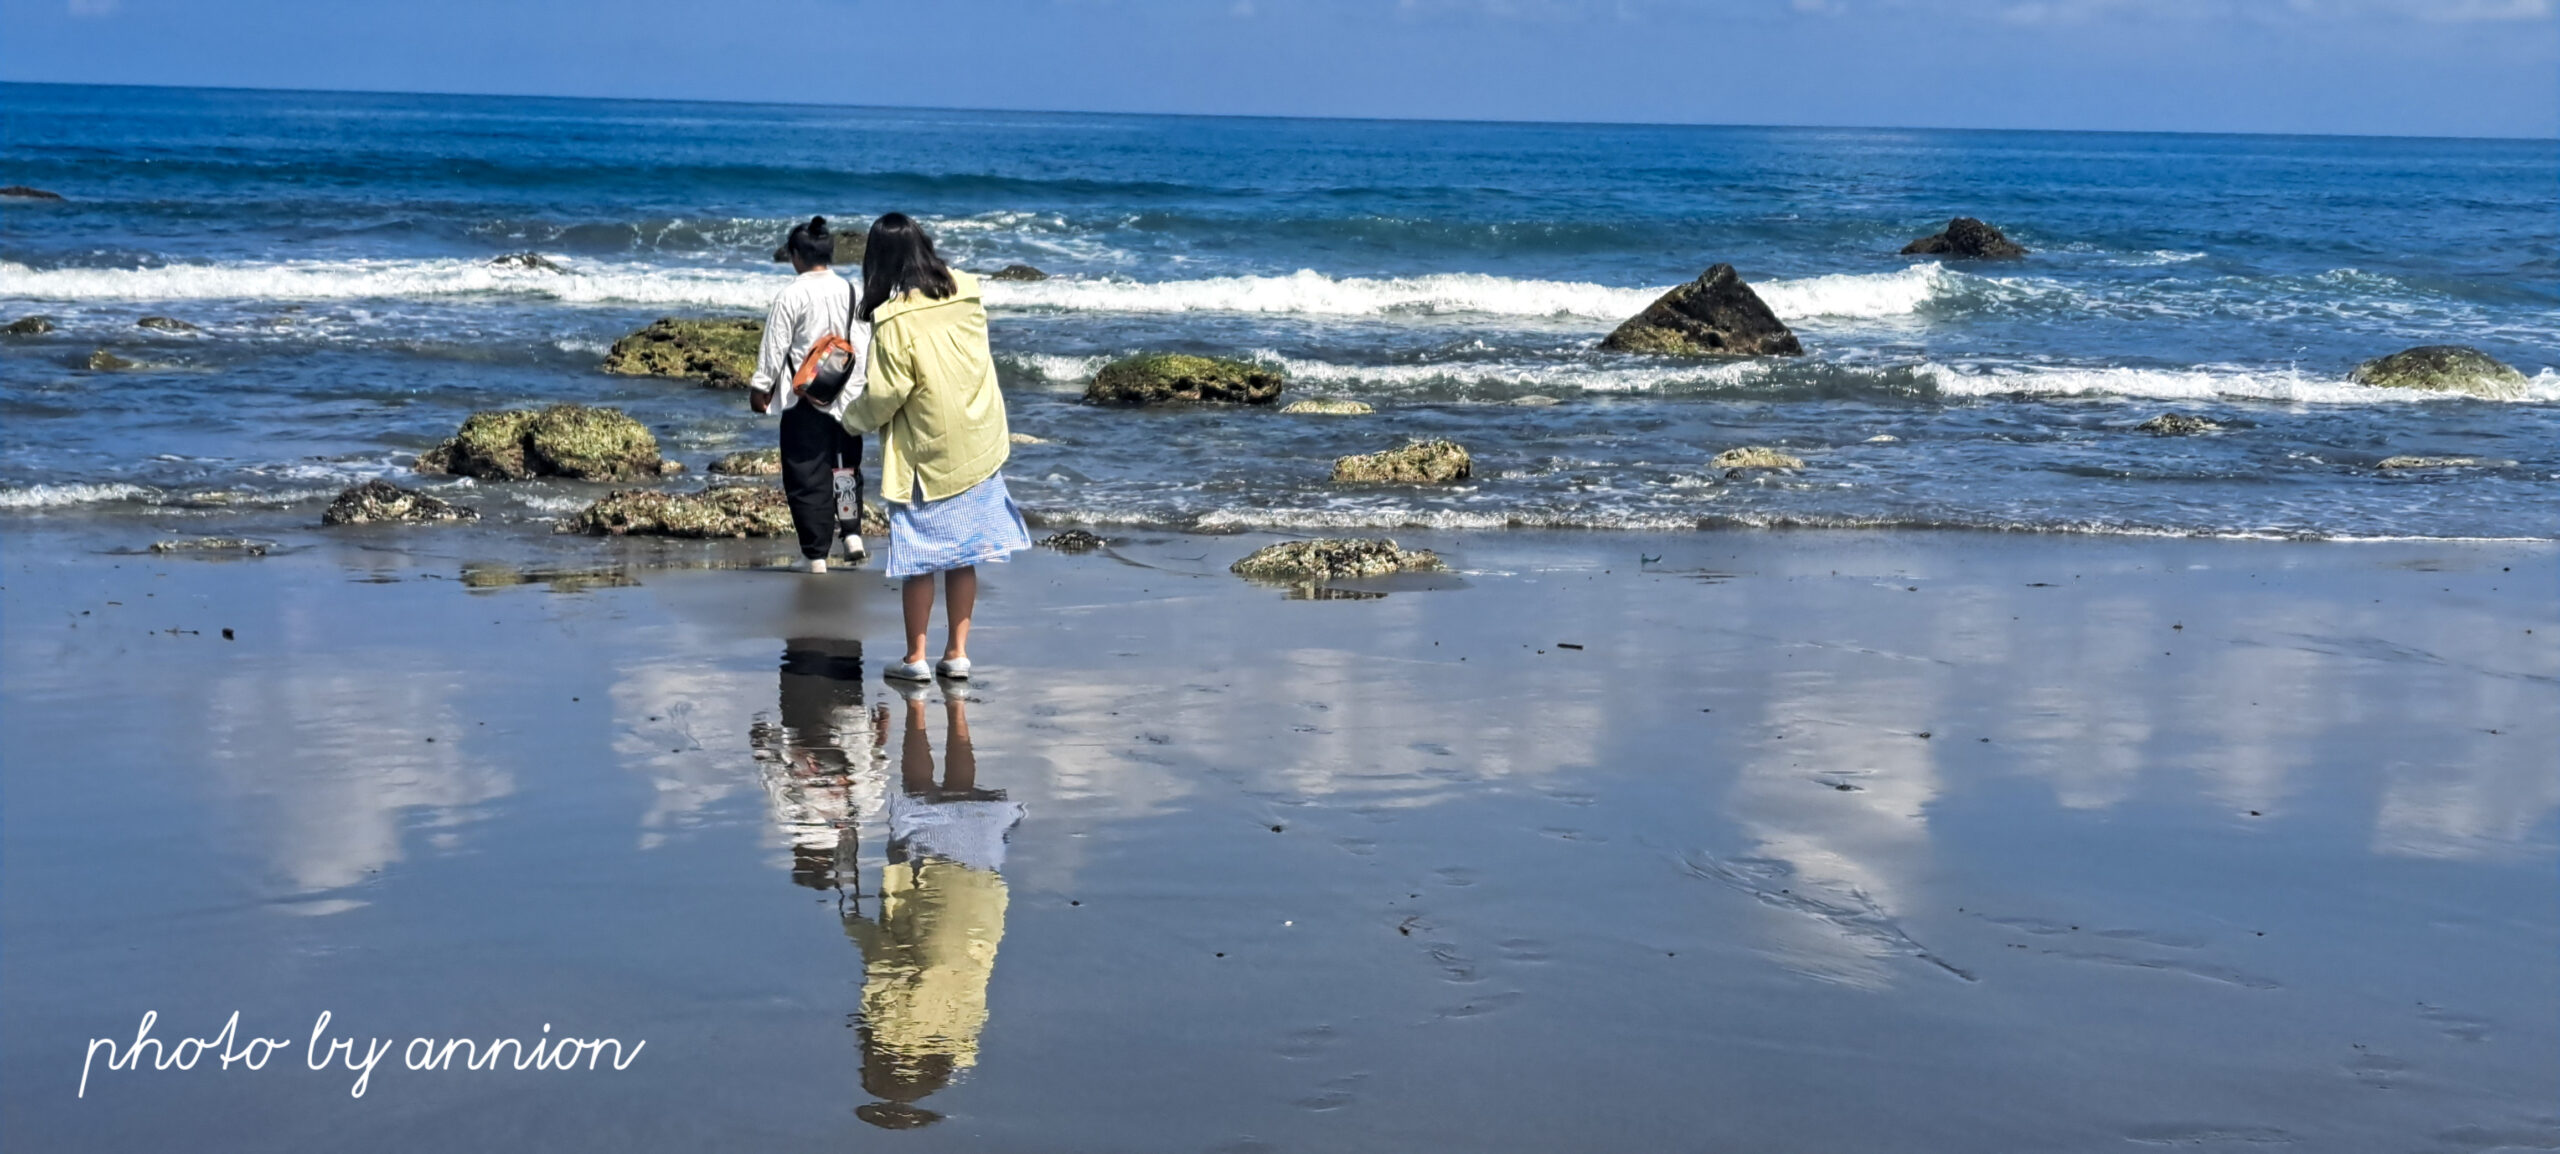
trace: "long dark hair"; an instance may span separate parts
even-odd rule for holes
[[[876,309],[905,292],[918,291],[931,300],[948,299],[958,290],[949,267],[935,252],[932,241],[921,225],[902,213],[891,212],[880,217],[870,226],[862,262],[863,297],[859,316],[869,323]]]

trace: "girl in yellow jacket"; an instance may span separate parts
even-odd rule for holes
[[[1000,470],[1010,451],[1009,428],[988,341],[988,323],[976,277],[948,268],[921,226],[902,213],[887,213],[872,224],[864,256],[861,318],[873,327],[865,390],[846,409],[842,424],[856,435],[885,428],[880,493],[890,510],[889,576],[902,578],[906,646],[903,660],[883,671],[891,679],[923,682],[935,673],[957,680],[969,677],[967,641],[976,591],[976,564],[1000,560],[1031,543],[1019,509],[1008,494]],[[935,596],[934,573],[943,573],[948,637],[941,661],[926,666],[926,641]]]

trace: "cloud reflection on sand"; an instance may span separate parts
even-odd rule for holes
[[[430,845],[450,849],[485,804],[507,796],[517,788],[511,776],[465,748],[463,720],[451,701],[457,678],[417,669],[386,678],[378,662],[351,655],[305,655],[285,670],[262,668],[218,679],[209,690],[206,746],[225,784],[248,813],[244,843],[258,848],[282,893],[298,896],[322,894],[355,885],[406,857],[410,831],[424,828]],[[339,912],[363,904],[350,898],[297,904],[298,912]]]

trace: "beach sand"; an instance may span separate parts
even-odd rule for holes
[[[897,633],[895,592],[872,571],[809,577],[761,567],[773,548],[531,540],[492,530],[316,533],[257,558],[112,553],[150,538],[25,520],[6,529],[3,1142],[14,1150],[975,1150],[2467,1151],[2560,1145],[2559,555],[2550,544],[2308,543],[1934,533],[1399,534],[1457,568],[1314,599],[1228,577],[1225,565],[1270,538],[1133,534],[1102,554],[1027,553],[988,572],[965,711],[978,791],[934,834],[962,843],[1021,815],[992,862],[890,861],[913,711],[941,771],[953,768],[943,692],[910,706],[878,680]],[[410,1071],[396,1047],[357,1099],[348,1072],[307,1070],[303,1046],[320,1012],[355,1038],[613,1037],[647,1046],[624,1071]],[[265,1070],[96,1071],[75,1100],[88,1039],[131,1036],[150,1010],[165,1041],[222,1027],[294,1040]]]

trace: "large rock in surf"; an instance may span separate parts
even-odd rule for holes
[[[1278,410],[1284,414],[1307,415],[1368,415],[1374,412],[1373,407],[1364,402],[1342,398],[1310,398],[1294,401]]]
[[[2473,347],[2441,345],[2416,347],[2361,363],[2350,372],[2350,380],[2368,386],[2464,393],[2494,400],[2518,400],[2526,393],[2527,377],[2520,371]]]
[[[92,371],[119,371],[137,368],[137,363],[113,353],[106,349],[100,348],[93,351],[82,363],[85,368]]]
[[[558,531],[601,535],[637,535],[700,538],[786,537],[796,535],[786,497],[776,486],[745,484],[716,484],[694,493],[674,493],[656,490],[628,490],[613,492],[559,523]],[[866,501],[859,529],[865,537],[885,537],[889,531],[883,511]]]
[[[2135,426],[2136,430],[2159,436],[2174,436],[2197,435],[2221,430],[2223,426],[2218,422],[2206,418],[2175,412],[2167,412],[2151,418]]]
[[[1745,446],[1720,452],[1710,461],[1713,467],[1734,472],[1755,469],[1797,470],[1805,469],[1805,462],[1798,457],[1764,446]]]
[[[584,480],[618,480],[662,476],[682,468],[662,458],[653,435],[642,424],[617,410],[559,403],[542,410],[498,410],[473,413],[452,438],[420,455],[416,468],[420,473],[447,473],[489,480],[521,480],[536,476],[558,476]]]
[[[476,509],[455,504],[431,495],[399,487],[386,480],[376,479],[346,489],[334,499],[324,514],[322,523],[328,526],[377,523],[453,523],[479,520]]]
[[[708,473],[723,476],[754,477],[780,476],[782,468],[779,448],[756,449],[730,453],[712,462],[708,467]]]
[[[1231,565],[1231,573],[1248,578],[1287,581],[1316,581],[1381,576],[1401,572],[1445,571],[1446,566],[1436,554],[1426,550],[1405,550],[1389,538],[1322,538],[1275,544],[1258,549]]]
[[[613,343],[602,364],[603,371],[619,374],[692,379],[714,388],[746,389],[754,373],[762,332],[762,321],[752,318],[663,318]]]
[[[1900,252],[1906,255],[1939,255],[1962,259],[1982,259],[2001,260],[2022,258],[2031,251],[2008,239],[1999,229],[1975,218],[1960,217],[1951,220],[1946,229],[1936,234],[1913,241]]]
[[[56,325],[51,317],[43,315],[28,315],[11,322],[0,331],[13,336],[43,335],[54,331]]]
[[[1007,265],[995,271],[985,274],[985,279],[999,281],[1031,282],[1049,279],[1049,274],[1033,266],[1017,263]]]
[[[173,333],[194,333],[199,331],[199,326],[184,320],[167,316],[152,315],[139,318],[135,323],[139,327],[155,331]]]
[[[1796,337],[1740,277],[1731,265],[1719,263],[1706,270],[1696,281],[1673,289],[1604,338],[1598,346],[1604,350],[1686,356],[1802,355],[1803,350]]]
[[[1370,454],[1345,456],[1337,459],[1332,466],[1331,480],[1336,483],[1386,483],[1443,484],[1469,478],[1472,467],[1471,456],[1465,448],[1452,441],[1434,439],[1414,441],[1397,448]]]
[[[524,271],[535,271],[555,273],[565,273],[567,268],[537,252],[526,251],[501,255],[493,258],[488,263],[491,267]]]
[[[1285,385],[1281,372],[1255,363],[1229,359],[1167,353],[1134,356],[1106,365],[1088,385],[1083,399],[1088,403],[1122,408],[1177,403],[1218,403],[1267,404],[1276,400]]]
[[[0,198],[43,200],[52,201],[61,201],[65,199],[62,195],[49,191],[21,185],[0,186]]]

